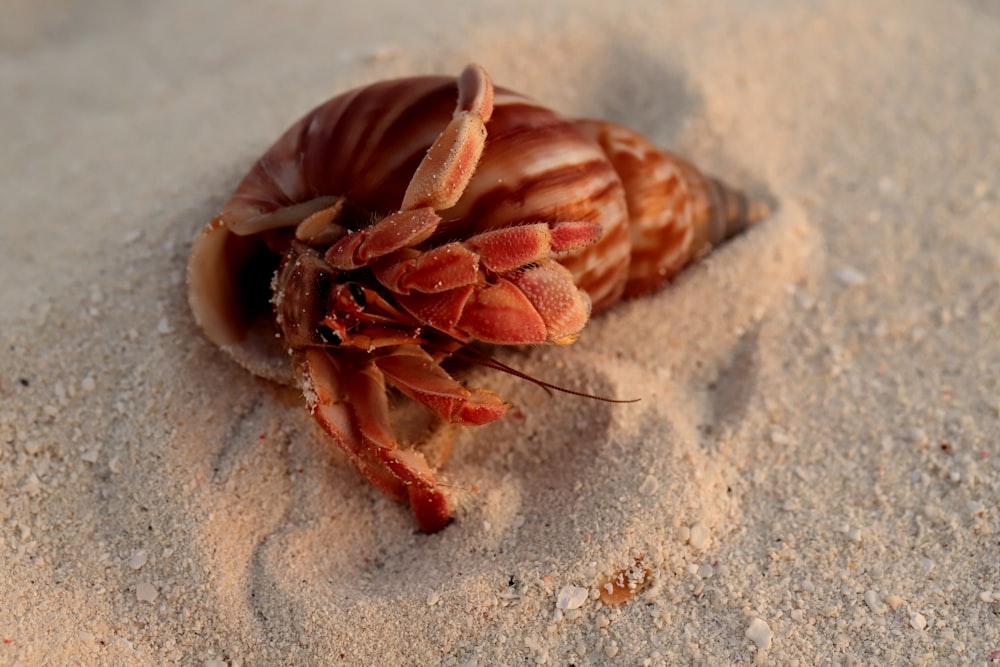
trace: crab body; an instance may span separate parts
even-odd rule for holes
[[[761,217],[761,210],[746,198],[629,130],[603,121],[569,120],[519,94],[493,86],[484,69],[470,64],[459,77],[421,77],[382,82],[335,97],[300,119],[258,160],[221,211],[194,241],[189,266],[189,301],[206,334],[252,372],[277,381],[301,386],[310,412],[375,486],[394,498],[410,501],[420,529],[433,533],[448,523],[451,511],[432,467],[417,450],[399,445],[390,428],[386,383],[453,424],[479,425],[501,417],[509,406],[492,391],[466,388],[441,368],[440,362],[478,342],[506,345],[573,342],[591,315],[622,299],[654,289],[699,255]]]

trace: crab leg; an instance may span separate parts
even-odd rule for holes
[[[484,266],[497,274],[513,271],[531,263],[545,259],[552,255],[561,255],[582,249],[598,241],[603,231],[599,224],[586,222],[562,222],[552,224],[536,223],[488,231],[470,237],[465,243],[468,248],[478,254]]]
[[[466,242],[451,242],[422,252],[412,249],[395,253],[372,267],[375,277],[386,287],[398,294],[409,294],[411,290],[427,293],[440,293],[459,287],[481,283],[480,266],[494,273],[506,274],[557,255],[578,250],[594,243],[600,238],[602,230],[599,224],[583,222],[564,222],[555,224],[535,223],[488,231],[471,237]]]
[[[506,344],[571,343],[590,317],[591,302],[587,294],[575,286],[571,272],[552,259],[544,259],[504,276],[493,277],[492,281],[458,287],[438,293],[424,293],[416,291],[395,294],[396,302],[415,318],[459,340],[477,339],[484,342]]]
[[[452,119],[432,145],[416,170],[403,197],[401,210],[410,210],[428,206],[435,210],[443,210],[454,206],[465,190],[474,173],[483,152],[487,132],[485,125],[492,115],[494,98],[492,82],[483,68],[477,65],[468,65],[458,78],[458,102]]]
[[[390,432],[386,389],[381,371],[370,363],[360,368],[336,361],[323,351],[313,348],[304,352],[298,365],[308,408],[316,420],[349,456],[360,472],[375,486],[397,500],[408,498],[419,527],[426,532],[436,532],[445,526],[450,518],[447,500],[435,480],[434,472],[421,453],[412,450],[399,448]]]
[[[344,451],[358,470],[375,486],[389,496],[397,500],[405,500],[408,495],[405,484],[387,468],[383,461],[376,457],[365,441],[347,398],[344,376],[338,363],[320,349],[312,348],[299,355],[296,364],[308,410],[322,427]]]
[[[493,111],[493,88],[489,77],[481,67],[470,64],[458,79],[458,103],[452,119],[432,145],[416,170],[404,194],[400,211],[388,216],[372,226],[349,234],[331,247],[326,256],[327,262],[336,269],[350,270],[366,266],[370,261],[400,249],[413,246],[425,240],[434,232],[441,220],[435,212],[454,206],[465,190],[475,171],[485,146],[486,125]]]
[[[333,268],[346,271],[363,267],[373,260],[398,250],[418,244],[431,236],[441,221],[440,217],[429,208],[422,208],[414,210],[408,210],[390,215],[370,227],[350,233],[331,246],[325,255],[325,259]]]
[[[452,378],[428,353],[418,346],[409,345],[398,347],[389,354],[377,358],[375,363],[389,381],[403,393],[427,406],[449,422],[468,425],[480,425],[496,420],[504,415],[510,407],[494,393],[477,389],[468,389]]]

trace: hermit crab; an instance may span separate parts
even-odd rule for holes
[[[457,78],[430,76],[385,81],[336,96],[294,123],[254,165],[219,213],[194,240],[188,267],[189,306],[208,337],[254,374],[301,388],[309,411],[369,481],[392,498],[409,501],[420,529],[433,533],[448,524],[451,514],[447,495],[436,479],[436,470],[416,448],[399,443],[390,426],[387,386],[422,404],[446,422],[476,426],[501,418],[510,406],[492,391],[466,387],[442,368],[441,361],[455,357],[514,372],[476,346],[573,343],[592,314],[661,285],[685,265],[765,215],[764,208],[629,129],[605,121],[571,120],[513,91],[494,87],[484,68],[470,64]]]

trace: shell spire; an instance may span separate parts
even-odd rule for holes
[[[754,224],[767,218],[770,214],[770,208],[763,202],[752,198],[742,191],[732,187],[720,179],[705,174],[689,162],[675,155],[673,157],[687,178],[692,200],[692,224],[695,229],[695,242],[692,249],[694,258],[702,255],[731,238],[741,233]]]
[[[629,217],[630,243],[630,260],[623,296],[629,298],[654,290],[669,280],[692,261],[769,215],[768,206],[706,174],[683,158],[662,149],[645,137],[632,130],[610,122],[594,120],[579,120],[574,123],[599,144],[621,179]]]

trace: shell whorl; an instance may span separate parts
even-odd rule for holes
[[[662,285],[689,263],[768,215],[767,208],[717,179],[706,175],[688,161],[660,148],[638,133],[616,124],[603,121],[580,120],[575,123],[601,145],[623,183],[630,223],[630,256],[624,298],[638,296]]]

